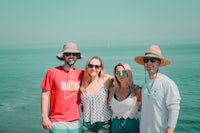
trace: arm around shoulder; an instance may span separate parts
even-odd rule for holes
[[[103,77],[104,81],[104,82],[107,88],[108,89],[113,86],[114,77],[113,76],[108,74],[104,74],[104,79]]]
[[[114,86],[111,86],[108,91],[108,106],[111,106],[111,100],[115,92],[115,90]]]

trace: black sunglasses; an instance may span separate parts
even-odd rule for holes
[[[98,65],[88,64],[88,67],[91,68],[96,67],[94,68],[98,69],[102,66]]]
[[[79,53],[72,53],[68,52],[63,54],[66,56],[71,56],[69,55],[75,56],[79,56],[81,54]]]
[[[145,58],[143,59],[144,63],[148,63],[150,61],[152,63],[156,62],[157,60],[160,61],[160,59],[156,58]]]

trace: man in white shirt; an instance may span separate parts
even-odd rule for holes
[[[141,114],[140,133],[173,133],[177,122],[180,108],[180,96],[178,88],[176,84],[170,78],[163,74],[159,72],[159,67],[166,66],[170,64],[170,60],[167,59],[162,57],[162,54],[160,48],[156,45],[151,45],[151,47],[146,51],[145,55],[140,56],[136,56],[134,59],[138,64],[143,65],[146,71],[145,72],[145,82],[143,86],[142,87],[142,105]],[[146,76],[146,72],[148,73],[149,77],[148,79]]]

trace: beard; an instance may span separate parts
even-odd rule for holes
[[[147,67],[146,70],[150,73],[154,74],[158,72],[158,67]]]
[[[77,61],[71,58],[66,61],[66,62],[69,66],[73,66],[75,63]]]

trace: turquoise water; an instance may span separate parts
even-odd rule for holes
[[[0,133],[44,133],[48,132],[42,129],[40,115],[40,96],[41,90],[39,86],[46,71],[49,67],[53,67],[62,64],[63,62],[56,59],[55,56],[60,50],[61,52],[62,45],[58,44],[53,45],[43,44],[37,45],[3,45],[0,49],[0,115],[1,113],[0,122],[1,120],[0,129]],[[163,55],[168,58],[173,62],[170,66],[161,68],[160,71],[164,73],[174,80],[179,87],[182,99],[181,104],[181,110],[175,133],[198,133],[200,130],[200,106],[199,101],[200,87],[199,83],[200,75],[200,45],[194,44],[182,45],[172,44],[160,45],[163,51]],[[134,82],[140,85],[144,82],[144,71],[143,67],[133,62],[133,57],[137,55],[142,55],[149,46],[150,45],[144,45],[124,44],[121,46],[116,43],[103,43],[89,44],[79,43],[79,48],[85,57],[81,60],[77,60],[76,67],[84,68],[86,60],[90,57],[94,55],[100,56],[104,61],[106,72],[112,74],[113,67],[117,62],[122,61],[129,63],[133,69],[134,77]]]

